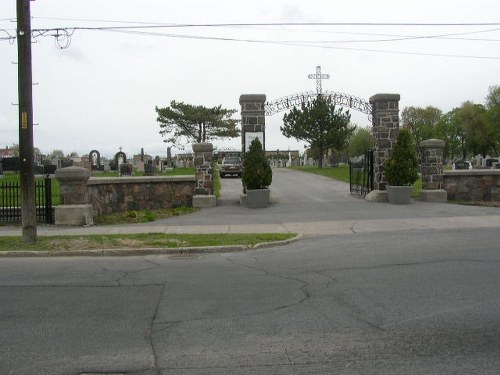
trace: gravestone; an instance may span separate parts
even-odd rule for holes
[[[144,165],[144,175],[149,176],[155,175],[154,174],[154,167],[153,162],[154,161],[150,160],[145,164]]]
[[[128,163],[121,163],[119,169],[119,173],[120,177],[127,176],[132,176],[133,172],[133,165]]]
[[[172,157],[171,152],[171,147],[168,147],[167,150],[167,168],[169,168],[173,167]]]
[[[115,154],[114,160],[114,164],[117,170],[119,170],[119,166],[124,163],[127,163],[127,159],[125,153],[121,151],[119,151],[119,152]]]
[[[499,159],[497,158],[490,158],[486,159],[486,164],[484,165],[488,168],[493,168],[493,164],[499,162]]]
[[[469,163],[461,160],[454,163],[454,169],[457,170],[468,170],[469,168]]]
[[[91,166],[91,170],[104,171],[104,165],[101,164],[100,155],[99,151],[95,150],[92,150],[89,154],[89,161]]]

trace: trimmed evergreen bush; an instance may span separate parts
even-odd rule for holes
[[[272,181],[272,171],[268,161],[265,155],[265,152],[259,139],[255,138],[251,143],[249,150],[246,154],[243,162],[242,183],[247,189],[263,189],[268,187]]]
[[[396,186],[411,186],[418,178],[418,156],[409,130],[402,128],[399,132],[396,140],[396,144],[393,149],[391,158],[385,163],[385,176],[389,185]]]

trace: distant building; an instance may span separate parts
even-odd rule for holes
[[[0,149],[0,158],[5,158],[14,157],[14,154],[11,149],[7,146],[5,147],[7,148]]]

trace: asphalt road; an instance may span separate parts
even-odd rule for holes
[[[89,258],[0,258],[0,374],[344,374],[500,374],[500,228],[485,228],[389,230],[318,235],[281,247],[222,254]],[[306,209],[314,198],[294,196],[293,188],[288,194],[274,190],[278,202],[268,211],[276,220],[295,208],[295,214],[310,222],[327,219],[329,211],[344,205],[329,219],[341,218],[340,213],[355,215],[346,207],[364,207],[358,214],[363,220],[385,210],[398,218],[408,217],[406,208],[364,202],[340,191],[311,210]],[[220,212],[233,213],[227,220],[245,220],[237,212],[248,212],[247,223],[266,216],[265,210],[256,212],[242,208],[228,201],[215,209],[203,210],[193,217],[194,222],[211,212],[214,221],[224,222]],[[433,215],[445,218],[468,208],[437,205]],[[431,219],[431,207],[414,202],[410,207],[416,217]],[[480,218],[498,212],[471,207],[470,215]],[[312,176],[307,178],[320,192],[323,179]],[[185,217],[176,219],[176,225],[188,225]]]

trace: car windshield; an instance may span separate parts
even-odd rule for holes
[[[240,158],[227,158],[223,160],[223,163],[226,164],[240,164],[241,162]]]

